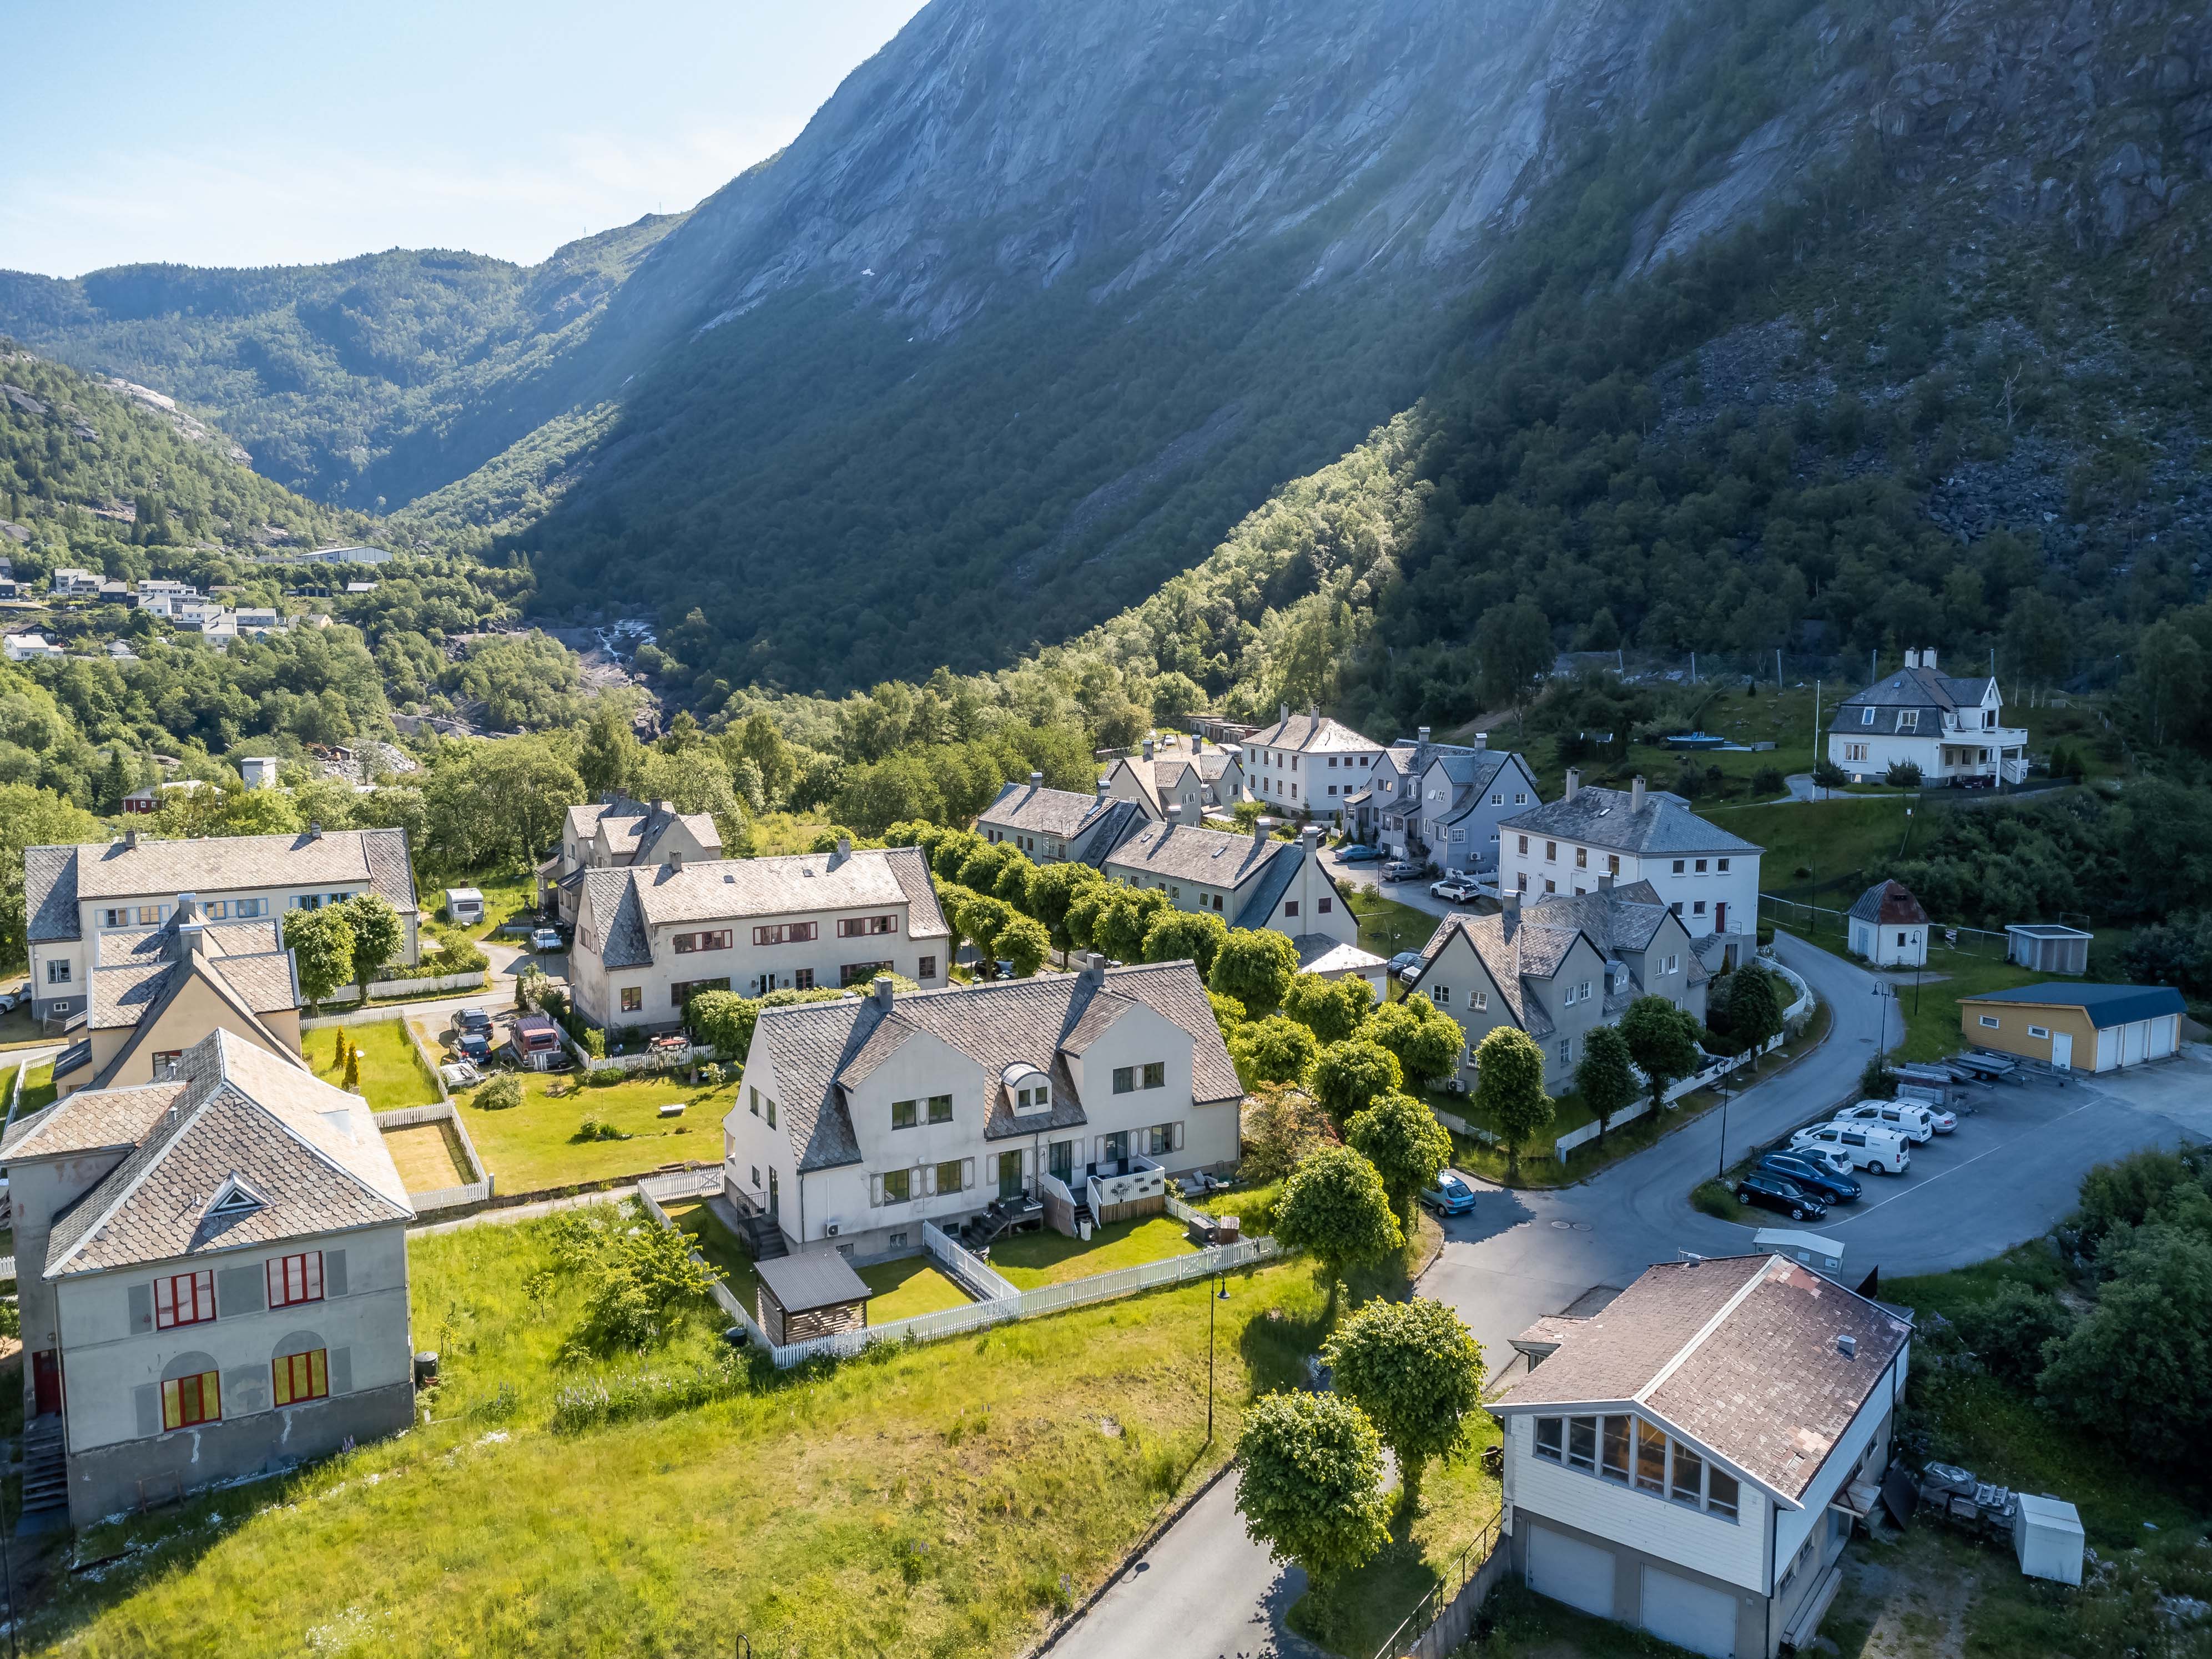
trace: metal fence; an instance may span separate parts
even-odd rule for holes
[[[1480,1534],[1445,1566],[1436,1586],[1376,1650],[1373,1659],[1443,1659],[1467,1641],[1476,1610],[1501,1575],[1505,1558],[1498,1550],[1500,1536],[1498,1518],[1493,1517]]]
[[[1759,896],[1762,914],[1777,924],[1813,939],[1826,934],[1840,941],[1849,939],[1849,912],[1763,893]],[[2009,942],[2004,932],[1930,922],[1929,941],[1931,964],[1941,952],[1951,951],[1984,960],[2003,961],[2009,958]]]

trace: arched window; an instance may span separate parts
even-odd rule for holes
[[[164,1368],[161,1388],[162,1429],[166,1431],[222,1419],[221,1393],[216,1360],[207,1352],[190,1352],[176,1356]]]
[[[279,1407],[327,1397],[330,1392],[330,1364],[326,1344],[318,1333],[301,1331],[289,1334],[276,1345],[272,1358],[273,1404]]]

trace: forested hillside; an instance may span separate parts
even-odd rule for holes
[[[0,330],[77,367],[142,382],[212,416],[247,447],[263,475],[325,501],[376,511],[396,507],[462,476],[561,413],[569,399],[541,387],[586,337],[611,292],[682,216],[656,216],[567,246],[534,268],[460,252],[394,250],[325,266],[220,270],[162,264],[116,267],[67,281],[0,270]]]

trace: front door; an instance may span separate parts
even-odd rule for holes
[[[2062,1030],[2054,1030],[2051,1039],[2051,1064],[2056,1067],[2070,1067],[2072,1040],[2070,1033]]]
[[[780,1192],[777,1171],[772,1167],[769,1172],[769,1212],[772,1219],[780,1218]]]
[[[33,1356],[35,1411],[38,1415],[58,1413],[62,1409],[61,1381],[57,1352],[52,1350],[36,1352]]]
[[[999,1158],[998,1196],[1002,1199],[1017,1199],[1023,1194],[1022,1166],[1023,1154],[1018,1151],[1002,1152]]]
[[[1714,911],[1714,927],[1717,933],[1727,933],[1727,904],[1725,901],[1716,902]]]

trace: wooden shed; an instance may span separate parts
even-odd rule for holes
[[[866,1304],[872,1292],[842,1257],[831,1249],[758,1261],[756,1316],[763,1332],[772,1344],[781,1346],[866,1327]]]

